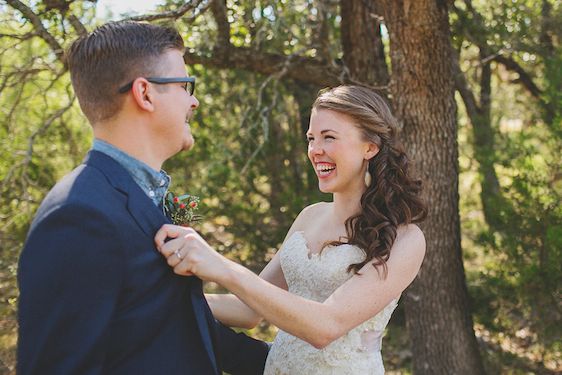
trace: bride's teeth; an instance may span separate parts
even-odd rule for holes
[[[335,169],[335,166],[327,165],[317,165],[317,171],[322,172],[330,172]]]

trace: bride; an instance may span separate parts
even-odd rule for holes
[[[313,106],[308,133],[308,156],[317,174],[320,191],[333,194],[333,201],[314,204],[305,208],[294,221],[281,248],[259,276],[218,254],[193,229],[167,225],[163,226],[155,236],[156,245],[178,275],[196,275],[205,280],[215,281],[231,291],[232,295],[207,295],[214,316],[227,325],[249,328],[256,325],[262,317],[280,328],[266,361],[265,374],[385,374],[380,349],[384,330],[403,290],[413,281],[422,263],[425,252],[425,237],[416,224],[426,217],[426,209],[420,197],[421,182],[409,176],[409,161],[398,140],[396,121],[384,100],[370,89],[357,86],[340,86],[320,93]]]

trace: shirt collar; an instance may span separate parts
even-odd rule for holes
[[[118,162],[124,168],[129,172],[133,179],[157,206],[161,204],[170,184],[171,180],[170,176],[164,170],[156,171],[145,163],[135,158],[114,146],[104,141],[95,138],[93,143],[92,150],[104,153]]]

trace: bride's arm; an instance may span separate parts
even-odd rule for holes
[[[179,227],[164,226],[157,235],[156,243],[161,252],[165,255],[177,274],[196,274],[203,279],[217,282],[235,294],[251,308],[270,322],[285,331],[308,342],[318,348],[322,348],[378,313],[402,292],[413,280],[417,274],[425,255],[425,239],[420,229],[413,224],[399,230],[387,263],[388,273],[386,279],[381,269],[376,270],[370,262],[360,270],[360,275],[355,275],[340,287],[324,303],[308,300],[288,292],[262,279],[247,269],[225,258],[216,252],[193,230]],[[186,256],[179,264],[176,257],[169,256],[177,250]],[[178,237],[177,239],[164,243],[165,237]]]
[[[230,294],[204,294],[215,318],[225,325],[231,327],[236,327],[248,329],[254,328],[262,320],[262,316],[257,313],[242,301],[235,295]],[[287,290],[287,285],[281,267],[279,259],[279,251],[266,266],[260,274],[260,278],[278,287]]]
[[[422,231],[415,225],[411,225],[405,231],[400,231],[392,248],[390,257],[387,262],[388,272],[386,279],[382,270],[377,271],[369,262],[360,271],[360,275],[355,275],[334,292],[323,304],[302,298],[260,281],[254,274],[236,263],[228,261],[226,271],[215,280],[234,293],[271,323],[283,330],[308,342],[318,348],[323,348],[355,327],[378,313],[394,299],[413,281],[422,263],[425,252],[425,242]]]
[[[215,318],[225,325],[231,327],[236,327],[248,329],[253,328],[259,324],[263,318],[259,313],[240,300],[238,296],[231,294],[204,294]],[[281,250],[279,250],[261,272],[259,277],[273,285],[284,290],[288,289],[285,277],[282,270],[280,259],[280,254]],[[284,240],[283,244],[296,231],[300,229],[301,214],[295,219]]]
[[[236,296],[232,294],[207,294],[206,292],[205,296],[214,317],[226,326],[243,328],[248,329],[254,328],[261,320],[261,317],[245,304]]]

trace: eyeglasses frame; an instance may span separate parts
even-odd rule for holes
[[[186,91],[192,96],[195,90],[195,86],[196,78],[194,77],[145,77],[147,81],[155,84],[159,84],[182,83],[191,83],[190,88],[192,89],[187,91],[187,84],[186,87]],[[133,85],[134,80],[119,88],[118,91],[120,94],[125,93],[131,89]]]

